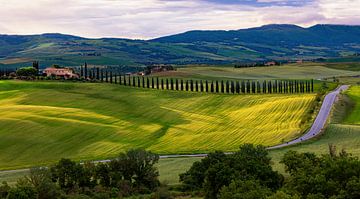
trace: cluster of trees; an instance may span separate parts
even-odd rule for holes
[[[194,163],[192,167],[185,173],[179,176],[185,190],[204,192],[205,198],[212,199],[218,198],[223,199],[323,199],[327,198],[336,199],[353,199],[360,198],[360,162],[358,158],[352,156],[344,151],[337,154],[335,147],[331,145],[329,147],[329,154],[318,156],[313,153],[299,153],[294,151],[290,151],[285,154],[281,161],[285,166],[288,177],[285,178],[280,174],[272,170],[271,163],[267,150],[261,146],[255,146],[247,144],[240,147],[239,151],[230,155],[226,155],[221,152],[212,153],[199,162]]]
[[[96,198],[100,199],[113,198],[120,198],[130,196],[136,194],[145,194],[153,192],[158,188],[160,184],[158,180],[158,171],[154,165],[158,162],[159,156],[150,152],[140,150],[131,150],[126,153],[121,153],[117,158],[105,163],[89,163],[80,164],[67,159],[62,159],[55,165],[50,168],[37,168],[31,169],[30,174],[24,178],[19,180],[15,187],[11,187],[4,183],[0,186],[0,198],[13,199],[30,199],[82,198]]]
[[[255,67],[259,67],[270,66],[270,63],[269,65],[268,62],[257,62],[255,63],[248,63],[236,64],[235,63],[234,68],[244,68]],[[280,66],[282,63],[277,61],[273,61],[273,63],[271,65]]]

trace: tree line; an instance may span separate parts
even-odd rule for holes
[[[81,77],[88,79],[94,79],[103,82],[134,87],[168,90],[200,92],[213,93],[222,93],[233,94],[266,93],[270,94],[275,93],[309,93],[314,92],[314,80],[265,80],[261,81],[257,80],[242,80],[238,81],[228,80],[215,80],[211,81],[205,80],[180,79],[176,78],[162,78],[156,77],[124,75],[117,71],[97,68],[88,69],[86,66],[81,68]]]
[[[14,187],[10,187],[5,181],[0,187],[0,198],[13,199],[53,199],[80,198],[84,199],[93,198],[99,199],[122,198],[127,197],[132,195],[147,194],[155,192],[160,184],[158,179],[159,173],[154,165],[159,161],[159,156],[153,153],[141,149],[137,149],[122,153],[116,158],[108,162],[102,163],[96,163],[88,162],[81,164],[68,159],[62,159],[57,163],[49,168],[45,167],[32,168],[27,176],[20,179]]]
[[[329,144],[329,153],[324,155],[318,156],[313,153],[301,153],[294,151],[289,151],[285,153],[280,162],[285,168],[286,178],[281,174],[273,170],[271,160],[265,147],[246,144],[233,154],[226,155],[222,152],[215,152],[210,154],[199,162],[195,162],[188,171],[180,175],[180,180],[183,184],[183,189],[189,191],[197,191],[203,194],[206,199],[310,199],[355,199],[360,198],[360,160],[343,150],[337,154],[335,146]]]

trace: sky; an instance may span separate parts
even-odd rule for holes
[[[180,33],[191,30],[234,30],[259,26],[269,24],[294,24],[307,27],[317,24],[337,24],[360,25],[360,0],[238,0],[0,0],[0,34],[27,34],[58,33],[69,34],[91,38],[112,37],[116,38],[147,39]]]

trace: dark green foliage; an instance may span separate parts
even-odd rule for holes
[[[193,80],[190,80],[190,90],[193,91],[194,91],[194,89]]]
[[[251,85],[252,89],[252,93],[256,93],[256,85],[254,81],[251,82],[252,87]]]
[[[175,88],[178,92],[179,88],[179,83],[177,78],[175,81]]]
[[[113,73],[114,72],[110,71],[110,83],[113,83]],[[129,83],[129,85],[130,85],[130,84]]]
[[[241,146],[239,151],[230,155],[226,155],[221,152],[212,153],[210,154],[199,162],[194,163],[190,170],[185,173],[180,175],[180,179],[183,183],[186,189],[194,190],[201,189],[205,192],[207,198],[217,198],[219,192],[222,187],[227,186],[234,180],[243,180],[241,181],[254,180],[259,181],[259,184],[265,188],[274,191],[281,187],[284,178],[278,173],[273,171],[270,162],[270,158],[268,157],[268,153],[264,147],[246,144],[246,145]]]
[[[155,78],[151,77],[151,86],[153,90],[155,87],[154,79]]]
[[[263,82],[263,86],[262,89],[263,87],[263,92],[264,94],[268,92],[265,91],[267,91],[267,87],[266,80],[264,80]]]
[[[216,93],[219,93],[219,87],[217,79],[215,83],[216,89]]]
[[[241,83],[241,93],[245,94],[246,93],[246,89],[244,80],[242,80]]]
[[[240,85],[239,81],[236,81],[236,89],[235,89],[237,94],[241,93],[240,92]]]
[[[167,78],[166,81],[166,89],[169,90],[169,82]]]
[[[184,86],[183,79],[181,79],[180,83],[181,89],[180,87],[181,91],[184,91]]]
[[[195,91],[198,92],[199,91],[199,87],[197,79],[195,82]]]
[[[235,82],[231,81],[231,93],[234,94],[235,92],[235,88],[234,83]]]
[[[230,86],[229,81],[226,81],[226,93],[230,93]]]
[[[248,79],[246,82],[246,93],[251,93],[251,87],[250,82]]]
[[[96,79],[99,80],[100,78],[100,69],[98,68],[96,68]]]
[[[84,70],[84,78],[87,79],[88,75],[88,69],[87,64],[85,61]]]
[[[200,80],[200,92],[204,92],[204,87],[203,82],[204,81]]]
[[[2,182],[2,184],[0,186],[0,198],[2,199],[6,198],[11,188],[7,183],[8,182]]]
[[[222,79],[221,84],[221,93],[225,93],[225,89],[224,84]]]
[[[186,82],[186,91],[189,91],[189,83],[187,79]]]
[[[37,199],[37,195],[35,189],[32,187],[28,185],[18,185],[17,187],[11,188],[8,194],[7,199]]]
[[[257,81],[256,85],[257,83],[257,90],[256,88],[257,92],[257,93],[261,93],[261,86],[259,81]]]
[[[214,82],[213,81],[211,82],[210,91],[212,93],[214,93]]]
[[[16,71],[17,76],[36,76],[38,75],[38,71],[35,68],[31,67],[25,67],[21,68],[17,70]]]
[[[157,77],[156,82],[156,88],[159,89],[159,77]]]
[[[150,88],[150,82],[148,76],[146,79],[146,87],[149,88]]]
[[[145,88],[145,79],[143,75],[142,78],[142,88]]]
[[[171,77],[170,82],[171,90],[174,90],[174,83],[172,78]]]
[[[161,89],[164,90],[164,82],[162,78],[161,81]]]
[[[240,180],[233,180],[228,187],[223,187],[220,191],[219,198],[222,199],[266,199],[267,197],[268,196],[272,194],[271,190],[268,188],[261,185],[258,181],[254,180],[244,180],[246,181]]]
[[[305,198],[360,198],[360,162],[358,158],[350,155],[343,151],[338,154],[337,155],[335,147],[330,145],[330,153],[319,157],[312,153],[300,153],[292,151],[287,152],[282,159],[282,163],[284,163],[286,171],[291,174],[285,187],[290,193],[295,193]]]
[[[139,75],[137,78],[137,87],[141,87],[141,81]],[[120,77],[121,77],[121,76],[120,75]],[[120,81],[121,83],[121,80]]]

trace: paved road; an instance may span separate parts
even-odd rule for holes
[[[337,95],[342,91],[347,89],[350,87],[347,85],[342,85],[335,90],[325,96],[323,103],[319,112],[310,130],[305,134],[299,138],[296,139],[287,143],[282,144],[275,146],[267,148],[268,149],[276,149],[286,147],[291,145],[300,143],[315,137],[321,133],[329,117],[332,108],[336,100]],[[189,157],[205,157],[208,155],[206,154],[194,154],[192,155],[164,155],[160,156],[160,159],[172,158]],[[16,170],[0,171],[0,173],[9,173],[13,172],[26,171],[30,169],[22,169],[20,170]],[[100,160],[98,161],[94,161],[94,163],[101,163],[108,162],[111,160]],[[230,154],[232,153],[228,153],[226,154]]]
[[[334,104],[339,93],[344,90],[346,90],[350,87],[347,85],[342,85],[335,90],[325,96],[323,103],[319,112],[311,128],[307,133],[300,137],[292,141],[282,144],[275,146],[267,148],[269,149],[273,149],[282,148],[290,145],[297,144],[315,137],[321,133],[330,115],[331,110]]]

